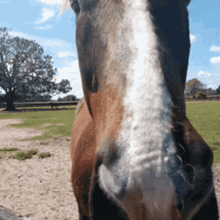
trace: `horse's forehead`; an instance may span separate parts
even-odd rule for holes
[[[141,1],[139,0],[130,0],[130,1],[126,0],[119,0],[121,1],[117,0],[63,0],[63,2],[66,2],[70,4],[73,2],[77,2],[75,1],[82,2],[89,2],[87,3],[96,2],[106,1],[111,2],[125,2],[127,1],[129,3],[131,1]],[[164,4],[178,2],[189,2],[192,0],[146,0],[146,2],[151,2],[160,4]]]
[[[75,4],[83,4],[93,6],[98,5],[96,4],[102,2],[115,3],[125,3],[129,4],[129,2],[137,2],[137,3],[141,1],[142,0],[128,0],[130,1],[124,0],[90,0],[63,0],[62,7],[61,11],[64,12],[66,9],[71,8],[72,5]],[[150,3],[156,5],[154,4],[163,5],[170,5],[178,3],[182,3],[186,5],[188,5],[189,4],[191,0],[145,0],[146,3]]]

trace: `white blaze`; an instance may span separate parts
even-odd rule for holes
[[[129,36],[129,47],[133,54],[132,61],[128,67],[127,76],[128,83],[127,92],[124,101],[126,112],[124,119],[119,142],[126,143],[126,156],[130,164],[130,182],[139,187],[143,195],[143,199],[149,212],[149,217],[155,216],[155,209],[165,216],[169,216],[170,206],[175,194],[174,186],[169,180],[165,164],[165,157],[163,150],[165,145],[169,146],[170,153],[174,155],[175,149],[171,129],[172,120],[171,115],[171,98],[165,85],[164,75],[160,60],[160,55],[158,50],[159,46],[158,39],[154,30],[154,26],[151,19],[151,14],[146,8],[145,2],[141,0],[136,1],[130,1],[126,16],[127,21],[131,26]],[[166,68],[169,70],[172,68]]]

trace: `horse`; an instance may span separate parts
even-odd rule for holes
[[[72,131],[71,144],[72,171],[71,180],[73,189],[78,205],[80,220],[101,220],[106,219],[123,220],[185,220],[218,219],[218,209],[213,176],[213,152],[194,128],[187,117],[184,95],[190,48],[188,10],[189,0],[63,0],[63,10],[71,6],[76,16],[76,41],[84,98],[80,103]]]

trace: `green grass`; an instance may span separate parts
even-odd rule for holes
[[[187,102],[187,116],[200,135],[201,135],[206,142],[212,149],[214,153],[214,166],[215,166],[220,163],[220,101],[206,101],[202,102]]]
[[[17,151],[17,148],[2,148],[4,149],[0,149],[0,159],[3,159],[4,158],[4,154],[7,154],[5,153],[10,152]]]
[[[37,150],[31,150],[27,152],[18,152],[13,156],[11,157],[18,160],[23,161],[29,158],[32,158],[33,155],[37,154]],[[19,150],[16,148],[2,148],[4,149],[0,149],[0,159],[3,159],[4,158],[4,154],[6,154],[8,152],[12,153],[13,152]]]
[[[27,152],[17,152],[13,158],[18,160],[23,161],[27,159],[31,159],[33,155],[37,154],[37,150],[31,150]]]
[[[47,109],[51,110],[51,108],[52,110],[51,106],[47,107],[46,106],[44,107],[19,107],[16,109],[21,110],[36,109],[36,110],[39,109],[39,110],[43,109]],[[55,107],[53,108],[54,110],[57,109],[59,110],[60,109],[74,109],[77,107],[75,106],[59,106],[56,108]]]
[[[0,152],[4,152],[7,153],[5,152],[17,151],[17,148],[2,148],[4,149],[0,149]]]
[[[37,150],[29,150],[31,151],[21,152],[17,152],[14,156],[13,153],[10,157],[21,161],[25,161],[26,159],[30,159],[34,156],[33,155],[37,154]],[[14,153],[12,152],[19,150],[16,148],[2,148],[4,149],[0,149],[0,159],[3,159],[4,158],[4,154],[8,153],[6,152]],[[42,153],[38,154],[38,158],[41,159],[51,157],[51,154],[48,152],[44,153]]]
[[[46,158],[51,156],[52,155],[48,152],[44,153],[42,153],[38,155],[39,160],[41,158]]]
[[[53,136],[70,137],[71,135],[74,119],[75,121],[75,108],[74,110],[58,111],[40,111],[36,112],[18,113],[1,113],[0,115],[0,119],[9,119],[13,118],[18,119],[22,119],[23,123],[19,124],[15,124],[11,125],[12,127],[25,128],[29,127],[30,128],[34,128],[45,131],[43,135],[42,136],[38,136],[32,139],[33,140],[44,140],[53,138]],[[53,124],[47,127],[40,127],[45,124]],[[59,124],[65,124],[63,125],[57,125]]]
[[[7,119],[14,118],[23,119],[23,123],[11,125],[14,127],[18,127],[22,128],[28,127],[35,128],[41,130],[45,130],[45,133],[41,136],[36,137],[31,140],[43,140],[50,139],[54,136],[69,137],[71,136],[72,129],[75,118],[75,108],[74,110],[58,111],[45,111],[22,113],[0,113],[0,119]],[[187,102],[187,115],[189,119],[198,132],[204,139],[214,152],[214,164],[215,166],[220,163],[220,101],[205,101],[203,102]],[[51,126],[40,128],[44,124],[52,124]],[[57,125],[59,124],[65,124],[63,125]]]

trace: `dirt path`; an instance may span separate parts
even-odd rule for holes
[[[2,206],[11,210],[19,216],[29,220],[78,220],[78,210],[76,201],[73,195],[70,179],[71,167],[71,161],[69,149],[70,145],[70,140],[67,138],[57,138],[47,141],[27,141],[23,142],[19,141],[24,139],[29,140],[35,136],[41,135],[43,131],[27,128],[14,128],[9,126],[10,124],[21,123],[22,120],[8,119],[6,120],[0,120],[0,148],[17,148],[23,151],[37,149],[38,153],[50,152],[52,156],[48,158],[38,159],[38,155],[34,155],[32,159],[28,159],[24,161],[20,161],[10,158],[10,154],[8,152],[3,159],[0,159],[0,207]],[[219,202],[220,202],[220,165],[215,168],[216,190]]]
[[[38,153],[50,152],[52,156],[48,158],[40,159],[35,155],[30,159],[23,161],[19,161],[15,159],[9,158],[10,154],[8,152],[3,159],[0,159],[0,205],[13,211],[18,215],[25,217],[31,220],[74,220],[78,219],[78,208],[73,194],[70,180],[71,166],[71,161],[69,149],[70,145],[70,140],[67,138],[55,138],[49,141],[28,141],[22,142],[18,140],[24,139],[28,140],[33,137],[42,134],[42,131],[27,128],[27,129],[10,127],[9,124],[21,123],[21,120],[9,119],[11,120],[0,120],[0,148],[17,148],[23,151],[37,149]]]

